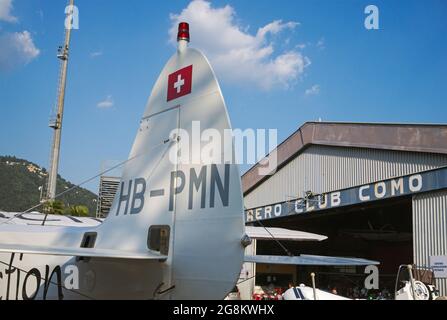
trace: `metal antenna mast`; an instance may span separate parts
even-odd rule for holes
[[[52,146],[50,158],[50,169],[48,175],[48,181],[45,200],[54,200],[56,193],[56,189],[60,151],[61,137],[64,106],[66,83],[69,54],[69,48],[73,23],[74,0],[70,0],[67,14],[67,18],[70,17],[71,19],[66,19],[66,24],[68,20],[68,25],[65,25],[65,38],[64,45],[59,48],[57,57],[61,60],[57,97],[57,109],[55,115],[50,120],[49,127],[54,130]]]

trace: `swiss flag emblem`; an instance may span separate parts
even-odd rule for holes
[[[168,79],[168,83],[167,100],[168,102],[183,96],[190,94],[192,90],[192,76],[193,66],[191,65],[169,75]]]

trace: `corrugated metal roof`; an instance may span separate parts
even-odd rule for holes
[[[350,147],[414,152],[438,154],[447,154],[447,125],[437,124],[395,124],[373,123],[352,123],[330,122],[307,122],[284,141],[276,148],[278,169],[284,166],[310,145],[320,145]],[[258,163],[245,173],[242,177],[242,183],[244,195],[248,193],[259,184],[271,176],[263,176],[258,174],[258,169],[262,166]]]

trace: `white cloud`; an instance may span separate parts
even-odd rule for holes
[[[316,45],[318,49],[323,50],[325,49],[325,39],[323,38],[321,38],[317,43]]]
[[[28,31],[22,31],[24,32],[6,33],[0,34],[0,70],[6,70],[11,69],[19,65],[26,65],[34,59],[40,54],[40,50],[35,46],[31,35]]]
[[[18,21],[17,17],[13,16],[11,12],[13,8],[12,1],[13,0],[0,0],[0,21],[4,21],[12,23],[18,22]]]
[[[299,23],[295,22],[282,23],[282,21],[281,20],[277,20],[271,23],[270,23],[263,27],[259,29],[257,33],[257,37],[263,39],[269,33],[273,34],[277,34],[286,29],[293,29],[299,25]]]
[[[96,58],[99,57],[103,55],[103,52],[101,51],[98,51],[90,53],[90,57],[92,58]]]
[[[110,108],[114,106],[114,101],[111,95],[108,95],[106,99],[105,100],[98,103],[97,106],[99,108],[106,109]]]
[[[231,6],[219,7],[212,7],[211,3],[204,0],[193,0],[180,14],[171,14],[171,20],[172,24],[169,33],[171,43],[176,43],[177,27],[180,21],[190,22],[191,35],[194,46],[201,49],[209,58],[218,75],[229,82],[247,85],[254,85],[266,89],[270,89],[276,86],[289,87],[302,75],[306,67],[310,65],[310,60],[299,52],[296,48],[286,51],[276,53],[273,44],[273,37],[278,37],[279,33],[295,29],[300,24],[296,22],[283,22],[279,20],[274,21],[258,29],[256,34],[250,34],[247,28],[242,28],[236,21],[236,12]]]
[[[318,95],[320,92],[320,86],[318,85],[313,85],[313,86],[305,91],[305,95]]]

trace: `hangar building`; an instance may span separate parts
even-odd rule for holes
[[[420,266],[435,267],[436,285],[442,295],[447,295],[446,263],[447,257],[447,125],[344,123],[307,122],[277,147],[276,152],[278,166],[276,172],[266,176],[259,175],[260,162],[242,176],[247,225],[281,227],[327,235],[328,239],[320,243],[284,243],[293,254],[315,254],[365,258],[380,261],[380,287],[393,287],[399,265],[413,263]],[[290,283],[309,283],[309,273],[314,270],[317,274],[317,285],[324,289],[334,286],[341,288],[361,284],[365,277],[364,270],[353,268],[308,267],[260,265],[254,267],[255,279],[250,285],[265,285],[269,283],[283,287]],[[273,242],[257,242],[257,254],[284,254],[281,248]],[[338,294],[346,294],[342,289]]]

